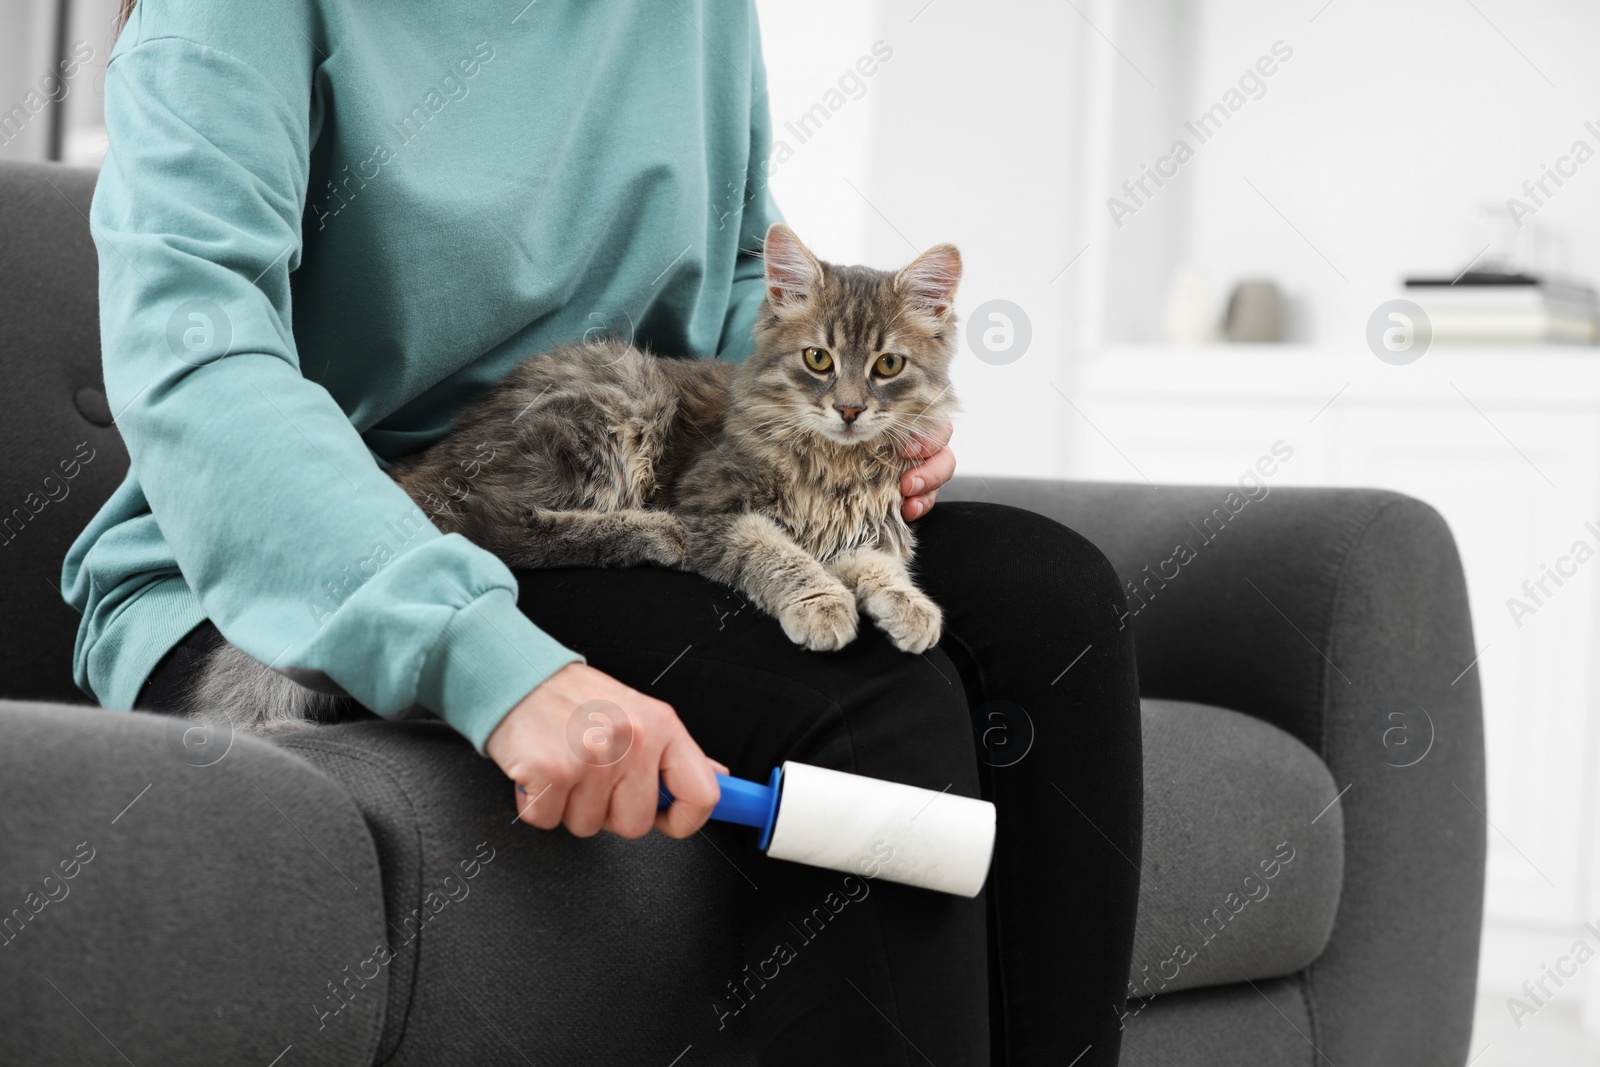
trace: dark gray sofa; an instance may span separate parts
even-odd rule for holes
[[[64,550],[127,469],[100,383],[95,257],[86,222],[94,174],[54,167],[0,164],[0,370],[5,386],[0,473],[0,651],[0,1064],[740,1064],[753,1062],[739,1026],[718,1030],[711,1003],[740,963],[721,916],[749,886],[729,861],[735,831],[712,827],[705,840],[583,841],[518,825],[500,773],[439,723],[355,722],[277,741],[194,732],[175,719],[94,709],[70,682],[75,617],[56,589]],[[946,496],[1011,502],[1050,515],[1088,535],[1142,592],[1132,603],[1145,708],[1146,834],[1137,946],[1122,1062],[1137,1065],[1461,1065],[1467,1055],[1477,958],[1485,842],[1480,698],[1463,577],[1448,527],[1427,505],[1386,491],[1277,489],[1244,509],[1171,580],[1150,579],[1229,489],[962,479]],[[1039,922],[1096,922],[1097,916],[1059,914]],[[66,480],[58,464],[93,451]]]

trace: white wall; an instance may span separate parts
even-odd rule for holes
[[[1184,131],[1181,124],[1221,97],[1250,63],[1281,38],[1295,53],[1267,83],[1266,95],[1241,107],[1214,139],[1204,144],[1175,180],[1118,232],[1117,241],[1158,241],[1149,231],[1164,230],[1176,240],[1169,259],[1120,253],[1112,259],[1106,341],[1160,341],[1159,319],[1139,312],[1162,295],[1175,265],[1188,259],[1209,270],[1221,296],[1242,276],[1276,278],[1294,301],[1290,339],[1320,342],[1359,337],[1367,316],[1409,272],[1454,274],[1488,242],[1477,217],[1481,204],[1505,212],[1505,201],[1582,138],[1598,153],[1532,217],[1522,236],[1545,231],[1531,265],[1600,278],[1600,244],[1582,240],[1600,227],[1600,135],[1584,130],[1585,120],[1600,120],[1600,74],[1592,60],[1592,43],[1600,37],[1600,8],[1570,0],[1517,4],[1499,0],[1333,1],[1193,0],[1191,27],[1151,27],[1157,43],[1179,34],[1194,58],[1180,110],[1152,126],[1143,121],[1144,102],[1135,95],[1116,101],[1117,114],[1130,135],[1119,144],[1103,197]]]
[[[12,126],[0,132],[0,161],[42,161],[52,159],[51,127],[60,121],[62,132],[58,161],[79,166],[98,167],[105,152],[105,137],[102,117],[105,64],[112,47],[116,0],[33,0],[9,0],[0,16],[0,116],[11,115]],[[57,57],[58,9],[66,11],[64,50],[72,58],[71,76],[61,78],[63,57]],[[21,106],[28,115],[18,134],[13,106]]]
[[[80,44],[92,50],[92,57],[84,65],[84,72],[74,79],[74,90],[63,102],[65,126],[62,147],[62,161],[71,165],[97,168],[101,165],[107,146],[103,115],[104,88],[106,65],[115,41],[114,31],[118,0],[69,0],[68,44]]]
[[[884,72],[862,79],[865,89],[852,91],[821,128],[803,139],[786,129],[823,99],[879,38],[875,5],[836,0],[799,4],[760,0],[758,8],[768,80],[775,149],[781,139],[794,154],[772,166],[772,189],[780,210],[817,255],[829,261],[856,262],[867,258],[868,206],[846,181],[864,190],[870,183],[873,113]]]

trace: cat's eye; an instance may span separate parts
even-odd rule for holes
[[[899,373],[904,368],[906,361],[904,356],[898,353],[884,353],[878,357],[874,365],[874,371],[882,377],[891,377]]]
[[[808,367],[812,370],[821,373],[829,371],[833,365],[833,358],[827,350],[815,347],[804,348],[803,356]]]

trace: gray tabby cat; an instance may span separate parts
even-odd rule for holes
[[[743,363],[659,358],[615,339],[562,346],[520,364],[482,400],[464,411],[449,437],[392,465],[391,475],[445,533],[458,532],[515,568],[654,564],[690,570],[733,587],[779,621],[792,641],[818,651],[839,649],[855,638],[863,611],[904,651],[920,654],[939,640],[942,613],[909,576],[915,536],[901,516],[900,476],[917,462],[899,454],[917,433],[934,429],[956,409],[948,371],[958,341],[952,303],[962,267],[956,248],[938,244],[897,273],[820,262],[783,223],[768,230],[764,250],[767,295],[756,321],[754,353]],[[291,728],[335,710],[342,698],[310,690],[226,643],[211,653],[190,693],[190,713],[262,732]],[[464,489],[455,474],[475,472]]]

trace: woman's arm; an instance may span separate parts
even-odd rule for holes
[[[302,376],[291,326],[289,274],[299,263],[310,146],[322,119],[311,91],[321,57],[317,21],[305,4],[218,5],[193,1],[140,6],[114,53],[107,72],[106,117],[110,146],[90,213],[100,261],[100,294],[106,387],[140,487],[168,546],[208,617],[233,644],[275,667],[322,673],[373,710],[388,715],[419,704],[440,714],[479,747],[509,709],[549,675],[580,657],[534,626],[517,607],[514,576],[499,560],[460,537],[442,535],[377,465],[346,414],[324,388]]]

